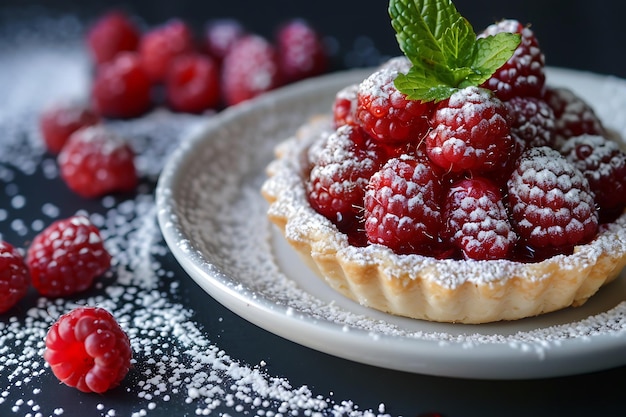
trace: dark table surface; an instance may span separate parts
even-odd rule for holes
[[[127,135],[139,151],[142,182],[137,194],[85,200],[69,192],[58,175],[54,158],[43,150],[37,130],[37,116],[43,105],[54,99],[84,95],[89,67],[77,38],[82,32],[84,23],[110,7],[110,3],[93,1],[79,6],[69,1],[36,2],[4,0],[0,9],[0,169],[0,238],[22,248],[47,224],[80,211],[87,213],[103,228],[116,261],[114,268],[90,292],[65,300],[44,300],[32,291],[13,311],[0,316],[0,416],[113,416],[276,415],[419,416],[437,412],[446,417],[497,416],[624,416],[626,411],[622,390],[626,367],[573,376],[527,380],[477,380],[421,375],[384,369],[340,359],[291,342],[248,323],[213,300],[185,274],[164,243],[157,224],[153,193],[160,169],[186,131],[207,116],[173,115],[159,110],[137,121],[111,121],[111,127]],[[336,41],[335,65],[339,68],[372,65],[379,57],[398,54],[383,1],[363,7],[357,2],[268,2],[273,12],[256,19],[249,2],[231,1],[216,6],[209,2],[134,2],[125,6],[145,19],[147,24],[156,24],[172,16],[185,17],[197,25],[212,17],[236,17],[255,30],[266,33],[285,17],[305,16]],[[502,16],[533,22],[550,64],[626,77],[624,54],[616,54],[625,38],[618,21],[626,7],[620,2],[601,2],[591,9],[587,2],[565,1],[546,2],[532,1],[493,6],[487,1],[458,1],[457,7],[479,28]],[[58,383],[41,358],[43,335],[56,316],[77,304],[99,304],[114,311],[132,336],[136,363],[120,387],[103,395],[84,394]]]

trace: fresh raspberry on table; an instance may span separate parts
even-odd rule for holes
[[[338,91],[335,97],[332,108],[333,114],[333,122],[335,127],[337,127],[348,124],[356,124],[355,116],[357,99],[358,84],[351,84]]]
[[[31,278],[27,266],[21,253],[9,243],[4,241],[0,240],[0,314],[7,312],[24,297],[27,293],[31,283]]]
[[[302,19],[293,19],[283,24],[277,31],[275,43],[277,47],[278,55],[279,68],[283,82],[288,83],[323,74],[328,70],[329,64],[329,58],[324,44],[318,31],[306,21]]]
[[[381,244],[400,254],[416,253],[429,254],[436,242],[442,223],[441,216],[444,190],[428,158],[417,158],[405,156],[399,158],[392,158],[377,172],[371,178],[364,197],[365,209],[365,228],[369,241],[374,244]]]
[[[421,143],[430,128],[429,122],[433,108],[432,102],[422,102],[408,99],[406,95],[395,88],[394,81],[398,74],[397,70],[389,67],[377,70],[359,84],[357,95],[357,101],[356,118],[358,123],[374,138],[382,142],[406,142]]]
[[[80,215],[76,215],[65,219],[58,220],[36,235],[27,251],[26,261],[31,275],[33,285],[41,295],[52,297],[68,296],[88,289],[96,278],[108,270],[111,264],[111,256],[105,248],[99,229],[91,223],[87,217]]]
[[[598,213],[596,209],[593,194],[589,188],[589,183],[582,173],[571,164],[557,151],[548,147],[537,147],[526,150],[521,156],[516,167],[507,184],[509,206],[514,227],[519,236],[532,247],[541,249],[545,248],[560,249],[564,254],[575,245],[588,242],[595,236],[598,226]]]
[[[72,134],[67,143],[57,158],[61,176],[71,190],[84,198],[93,198],[116,192],[126,192],[133,191],[138,183],[133,150],[126,140],[103,125],[96,125],[81,129]]]
[[[508,214],[504,205],[500,189],[492,182],[486,178],[474,177],[476,178],[462,180],[452,185],[446,196],[444,212],[445,225],[442,232],[442,236],[449,240],[452,244],[461,250],[466,259],[484,260],[495,259],[506,259],[512,254],[518,237],[514,232],[508,218]]]
[[[213,20],[207,23],[204,34],[204,39],[207,53],[212,57],[220,64],[226,55],[237,41],[248,33],[241,22],[235,19],[224,18]]]
[[[353,125],[345,125],[340,127],[328,137],[324,146],[317,155],[317,159],[307,182],[307,191],[310,204],[316,211],[329,219],[345,234],[355,233],[355,229],[362,220],[363,199],[369,178],[378,170],[383,161],[381,154],[372,147],[372,140],[364,133],[360,127]]]
[[[142,37],[139,44],[138,50],[142,65],[150,80],[154,83],[159,83],[164,81],[170,66],[174,58],[181,55],[194,52],[196,48],[193,31],[187,23],[179,19],[173,19],[162,25],[154,28],[146,32]]]
[[[468,87],[457,91],[448,99],[438,103],[432,118],[433,128],[426,137],[426,147],[428,155],[435,164],[449,171],[457,172],[468,171],[475,173],[492,171],[502,166],[514,148],[514,141],[510,133],[510,118],[508,110],[502,101],[495,97],[492,92],[486,89],[477,87]]]
[[[83,127],[94,125],[100,123],[100,116],[93,111],[90,107],[80,103],[57,103],[43,110],[40,116],[39,121],[40,131],[45,144],[48,151],[54,154],[58,154],[64,146],[71,134]]]
[[[220,77],[218,64],[211,57],[195,53],[196,54],[183,55],[174,59],[168,73],[166,81],[166,94],[169,105],[173,110],[191,113],[200,113],[206,110],[216,108],[220,101],[221,96]]]
[[[621,212],[626,205],[626,154],[617,143],[598,135],[589,135],[585,134],[566,140],[560,150],[567,160],[583,174],[589,183],[590,189],[593,193],[601,214],[606,210]]]
[[[502,32],[520,34],[521,40],[512,57],[491,76],[482,86],[491,90],[502,100],[508,100],[516,96],[523,96],[542,97],[545,86],[545,59],[534,32],[527,26],[523,26],[520,22],[510,19],[505,19],[486,28],[478,37],[492,36]]]
[[[572,137],[580,136],[584,134],[597,135],[605,135],[605,129],[601,121],[590,104],[567,87],[548,87],[545,94],[545,100],[552,109],[555,116],[555,146],[562,146],[563,142]]]
[[[111,313],[101,307],[80,306],[63,315],[50,327],[45,338],[45,348],[43,357],[56,377],[67,386],[74,387],[83,392],[103,393],[118,386],[128,373],[131,366],[132,352],[129,338]]]
[[[521,141],[524,149],[529,147],[546,146],[552,146],[554,142],[555,122],[555,117],[552,108],[542,99],[534,97],[528,97],[516,96],[505,102],[507,108],[511,117],[511,135],[517,140]]]
[[[279,70],[278,56],[275,47],[264,38],[257,35],[246,35],[235,43],[224,59],[222,65],[222,85],[224,101],[228,105],[234,105],[253,98],[265,92],[272,90],[281,84]]]
[[[100,115],[110,118],[131,118],[139,116],[149,110],[152,104],[152,85],[140,62],[138,55],[133,52],[122,52],[111,61],[103,64],[97,68],[92,87],[92,100],[94,108]]]
[[[86,39],[92,57],[94,61],[98,65],[111,60],[119,53],[125,51],[135,51],[138,46],[141,33],[137,26],[126,13],[120,10],[112,10],[102,16],[92,24],[87,33]]]

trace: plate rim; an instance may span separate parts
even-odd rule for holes
[[[312,349],[353,361],[385,368],[430,375],[480,379],[524,379],[572,375],[606,369],[626,364],[626,358],[620,359],[613,353],[626,347],[626,331],[616,334],[599,334],[579,339],[573,338],[560,340],[557,346],[552,345],[538,353],[531,343],[527,346],[502,346],[508,343],[486,342],[479,347],[468,348],[459,342],[428,340],[381,333],[377,334],[361,329],[346,330],[344,325],[328,321],[324,322],[289,312],[287,306],[276,305],[262,296],[247,297],[245,292],[233,290],[233,279],[206,261],[200,252],[182,248],[193,244],[176,219],[180,212],[177,202],[170,198],[172,189],[185,171],[178,168],[194,157],[195,149],[211,141],[210,134],[225,124],[276,101],[293,98],[303,91],[310,91],[318,83],[346,83],[368,74],[372,69],[366,68],[333,73],[299,82],[265,94],[257,98],[226,109],[184,134],[180,145],[167,160],[157,182],[155,193],[158,222],[166,244],[185,271],[211,297],[244,319],[274,334]],[[560,68],[548,68],[548,73],[602,80],[608,76],[576,70]],[[370,342],[366,353],[362,348],[364,342]],[[333,344],[322,342],[333,336]],[[570,364],[575,356],[576,365]],[[390,359],[390,353],[397,355]],[[485,367],[485,360],[491,365]]]

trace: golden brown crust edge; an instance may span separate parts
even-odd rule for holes
[[[604,285],[614,280],[626,265],[626,214],[602,230],[593,242],[577,247],[572,255],[559,255],[538,263],[522,263],[510,261],[476,261],[438,260],[418,255],[398,255],[379,245],[357,248],[348,244],[346,236],[339,232],[331,222],[314,211],[308,203],[303,179],[305,152],[321,131],[329,128],[328,120],[315,118],[294,136],[276,147],[276,158],[267,168],[268,177],[262,187],[262,194],[269,203],[268,217],[307,264],[335,290],[362,305],[395,315],[440,322],[479,323],[520,319],[583,304]]]

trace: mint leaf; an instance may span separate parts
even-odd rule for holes
[[[396,32],[396,37],[400,48],[414,66],[408,74],[398,76],[395,83],[396,87],[411,99],[425,101],[438,101],[448,98],[455,90],[469,86],[478,86],[485,81],[511,57],[520,41],[519,34],[503,33],[490,37],[478,39],[470,23],[458,13],[451,0],[390,0],[389,11],[392,26]]]

